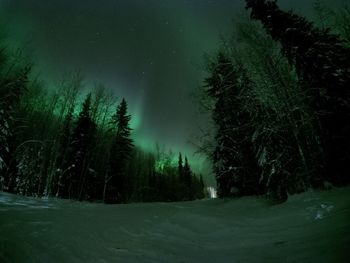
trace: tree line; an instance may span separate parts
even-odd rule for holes
[[[84,95],[84,78],[80,72],[73,72],[65,75],[55,88],[50,87],[33,74],[33,63],[26,59],[22,52],[11,50],[3,43],[0,52],[0,190],[28,196],[49,196],[68,199],[116,203],[163,201],[182,201],[204,198],[204,184],[202,176],[197,176],[191,169],[189,162],[186,157],[184,164],[180,153],[178,164],[173,162],[174,155],[158,149],[154,152],[147,152],[136,146],[132,138],[132,130],[130,126],[131,116],[128,112],[128,106],[125,99],[119,100],[101,84],[97,84],[89,93]]]
[[[277,1],[255,0],[246,0],[249,16],[243,16],[237,19],[232,37],[223,39],[223,44],[215,55],[207,57],[207,70],[208,76],[202,89],[201,101],[211,113],[215,128],[210,147],[203,147],[212,160],[220,197],[251,195],[266,195],[279,202],[287,200],[289,194],[305,191],[310,188],[322,188],[330,184],[341,186],[349,183],[350,143],[350,83],[349,14],[342,10],[340,19],[330,19],[338,16],[334,13],[325,13],[326,8],[317,3],[317,13],[322,19],[321,23],[310,22],[305,18],[290,11],[286,12],[278,8]],[[327,21],[336,21],[332,29],[327,26]]]

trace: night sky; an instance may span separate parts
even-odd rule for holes
[[[102,82],[109,88],[114,90],[119,98],[125,97],[128,102],[133,119],[134,135],[139,145],[152,148],[156,141],[176,151],[183,150],[192,158],[193,147],[187,142],[197,131],[197,123],[206,121],[197,114],[198,106],[192,101],[190,94],[202,81],[203,75],[202,68],[204,52],[212,51],[218,46],[220,34],[228,36],[232,27],[231,21],[234,14],[244,11],[244,0],[106,0],[102,1],[90,0],[79,1],[65,0],[0,0],[0,7],[3,18],[9,29],[11,38],[28,44],[31,48],[35,63],[42,73],[42,77],[50,84],[55,83],[63,73],[69,70],[80,69],[86,78],[86,84],[91,85],[96,81]],[[290,0],[281,1],[281,5],[305,12],[309,11],[314,1]],[[196,165],[200,166],[198,159]]]

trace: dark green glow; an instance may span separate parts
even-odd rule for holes
[[[102,5],[96,1],[28,0],[1,0],[0,5],[0,12],[2,20],[7,27],[11,42],[10,47],[15,43],[25,43],[27,49],[32,49],[36,69],[53,88],[62,74],[68,70],[81,69],[86,78],[84,83],[89,87],[96,81],[100,81],[115,92],[119,98],[125,97],[129,105],[129,111],[132,116],[131,125],[136,144],[147,150],[153,150],[156,141],[175,152],[181,151],[189,157],[194,167],[199,167],[200,171],[209,171],[202,157],[193,156],[194,148],[187,143],[190,137],[197,134],[197,121],[208,125],[207,117],[197,117],[197,107],[188,95],[202,82],[203,74],[199,66],[203,64],[203,53],[216,49],[219,42],[219,33],[227,37],[232,31],[231,20],[234,15],[244,11],[244,1],[221,0],[209,1],[195,0],[181,1],[157,0],[143,1],[139,0],[123,1],[105,0]],[[303,12],[311,13],[313,0],[307,3],[301,0],[279,0],[284,9],[292,7]],[[340,1],[332,1],[331,5],[335,5]]]

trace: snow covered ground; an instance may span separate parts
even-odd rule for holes
[[[287,203],[276,206],[269,206],[263,199],[253,198],[245,198],[233,200],[209,200],[181,203],[166,203],[118,205],[108,205],[72,202],[64,200],[43,200],[16,196],[0,192],[0,262],[122,262],[208,262],[212,263],[231,262],[350,262],[350,187],[323,192],[309,192],[291,197]]]

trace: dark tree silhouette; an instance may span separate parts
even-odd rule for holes
[[[185,157],[185,163],[183,167],[183,177],[186,189],[186,199],[188,200],[192,200],[193,198],[192,178],[193,175],[187,157]]]
[[[246,76],[241,66],[234,67],[231,61],[220,51],[216,61],[212,62],[209,67],[210,77],[206,79],[205,84],[209,96],[213,98],[215,102],[213,117],[217,129],[215,138],[217,145],[213,154],[214,169],[216,176],[218,187],[218,193],[220,197],[247,194],[253,194],[257,193],[258,185],[257,179],[259,170],[255,157],[254,150],[250,138],[253,132],[249,124],[251,118],[248,112],[244,110],[241,104],[241,92],[252,84]]]
[[[116,112],[112,119],[112,123],[115,128],[115,137],[111,147],[110,154],[110,177],[106,185],[107,189],[107,193],[106,202],[114,202],[123,203],[127,201],[128,196],[128,178],[126,172],[127,165],[132,153],[133,146],[133,142],[130,137],[131,131],[129,124],[131,116],[127,114],[127,104],[124,98],[117,108]]]
[[[96,126],[94,122],[92,121],[90,113],[91,109],[91,94],[88,94],[82,106],[82,109],[77,120],[75,128],[72,135],[69,152],[67,158],[67,164],[64,172],[68,174],[66,180],[69,182],[64,186],[68,188],[63,191],[63,196],[76,199],[88,199],[89,191],[88,190],[90,186],[93,173],[90,163],[95,144]]]
[[[62,130],[60,136],[59,154],[56,161],[56,166],[58,167],[55,173],[55,177],[53,180],[53,184],[52,189],[54,189],[54,195],[62,197],[67,197],[68,193],[67,194],[68,187],[64,187],[70,183],[67,180],[67,170],[65,170],[68,161],[67,156],[72,137],[72,132],[73,112],[74,108],[72,106],[65,117],[63,124]]]
[[[184,182],[183,173],[184,175],[183,171],[184,169],[183,164],[182,155],[183,154],[179,153],[178,164],[178,170],[179,180],[180,182]]]

